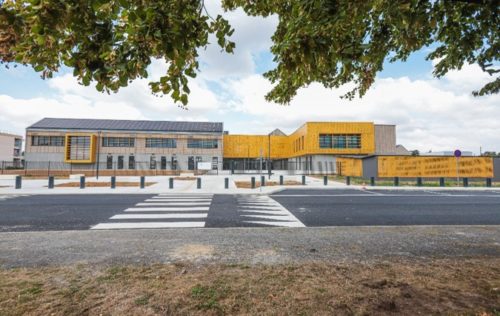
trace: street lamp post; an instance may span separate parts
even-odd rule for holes
[[[268,136],[268,179],[272,178],[271,177],[271,133],[269,133]]]

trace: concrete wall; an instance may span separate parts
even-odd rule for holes
[[[396,149],[396,125],[375,125],[375,154],[396,154],[397,150]]]

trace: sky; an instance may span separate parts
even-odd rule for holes
[[[200,50],[200,71],[197,78],[190,81],[191,93],[187,110],[180,108],[168,97],[155,97],[150,93],[148,81],[159,77],[166,68],[163,61],[154,61],[150,68],[150,78],[137,80],[115,94],[98,93],[93,86],[87,87],[78,84],[69,71],[63,70],[52,79],[44,80],[30,68],[21,66],[0,69],[0,130],[24,135],[26,127],[45,117],[210,121],[224,122],[224,128],[232,134],[266,134],[278,127],[286,133],[291,133],[306,121],[368,121],[380,124],[396,124],[397,142],[410,150],[417,149],[422,152],[460,149],[478,154],[482,151],[500,151],[500,95],[473,97],[471,93],[492,79],[475,65],[466,65],[459,71],[449,72],[445,77],[438,80],[432,76],[433,61],[425,61],[428,48],[415,53],[405,62],[387,63],[374,84],[365,96],[351,101],[339,98],[350,88],[327,89],[318,84],[313,84],[300,90],[291,103],[287,106],[266,102],[264,96],[273,86],[261,75],[274,67],[273,56],[270,52],[271,38],[278,21],[276,16],[266,18],[250,17],[239,10],[223,14],[235,29],[232,39],[236,44],[235,54],[221,53],[215,41],[205,49]],[[209,1],[208,10],[212,16],[220,13],[220,8],[216,1]]]

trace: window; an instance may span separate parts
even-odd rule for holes
[[[149,148],[176,148],[176,139],[168,138],[146,138],[146,147]]]
[[[218,168],[218,157],[212,157],[212,168],[213,170],[217,170]]]
[[[118,164],[117,169],[123,169],[124,167],[124,156],[118,156]]]
[[[167,166],[167,160],[165,156],[163,156],[161,157],[160,166],[162,170],[166,170]]]
[[[151,155],[150,160],[150,169],[152,170],[156,169],[156,159],[155,155]]]
[[[320,148],[332,148],[332,135],[326,134],[320,134],[319,137],[319,144]]]
[[[135,156],[131,155],[129,157],[129,164],[128,169],[133,169],[131,170],[135,169]]]
[[[113,157],[112,155],[108,155],[107,157],[106,166],[107,169],[113,169]]]
[[[68,138],[69,146],[69,160],[91,160],[91,151],[92,153],[91,144],[91,136],[71,136]]]
[[[343,149],[347,148],[352,149],[357,149],[361,148],[361,134],[319,134],[319,144],[320,148],[330,148]]]
[[[218,148],[218,140],[216,139],[188,139],[187,148],[192,148],[213,149]]]
[[[32,146],[64,146],[64,136],[32,136]],[[19,146],[16,143],[16,147],[21,147]],[[22,140],[20,140],[20,143],[22,143]]]
[[[102,147],[134,147],[135,145],[135,140],[134,138],[126,137],[103,137],[102,140]]]
[[[18,147],[22,147],[22,139],[16,138],[15,141],[15,145],[13,146]]]

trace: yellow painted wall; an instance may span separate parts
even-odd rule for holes
[[[380,156],[378,159],[378,177],[457,177],[456,157],[421,157],[403,156]],[[488,157],[463,157],[459,159],[459,177],[489,178],[493,178],[493,159]]]
[[[339,157],[336,159],[337,169],[337,173],[340,175],[345,176],[362,177],[363,173],[362,168],[362,159],[352,158],[347,158]]]
[[[369,122],[354,123],[344,122],[307,122],[289,136],[271,136],[271,159],[279,159],[318,154],[373,154],[375,151],[375,133],[374,124]],[[262,147],[263,156],[267,158],[269,144],[267,135],[224,135],[224,158],[256,158],[260,157],[260,150]],[[325,149],[319,147],[319,134],[361,134],[361,149],[355,149],[349,148],[343,149],[339,149],[335,148]]]

